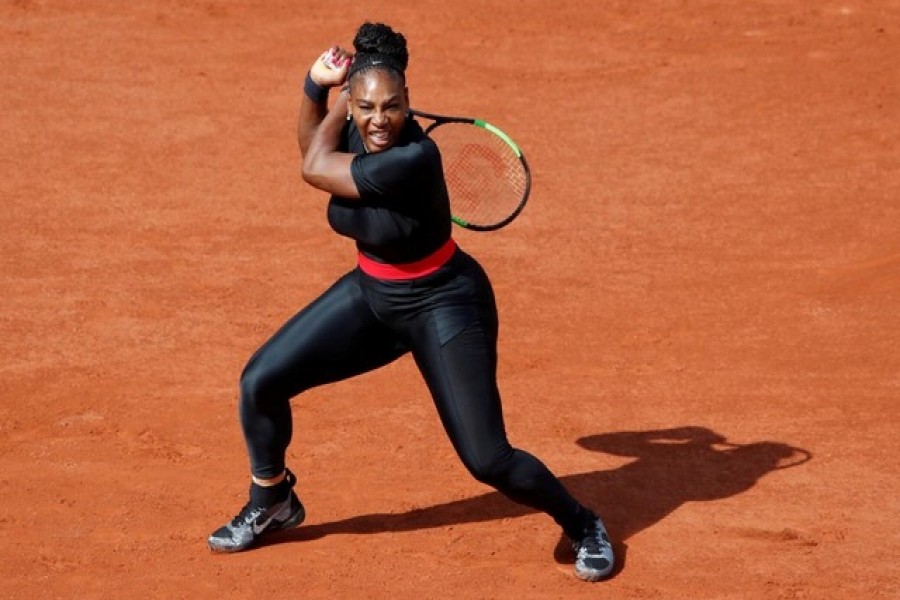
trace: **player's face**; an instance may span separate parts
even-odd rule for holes
[[[353,80],[350,90],[349,106],[354,121],[369,153],[381,152],[391,147],[396,143],[405,122],[409,105],[408,92],[401,77],[390,71],[376,68],[364,72]]]

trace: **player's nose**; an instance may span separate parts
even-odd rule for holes
[[[381,127],[387,124],[387,116],[385,112],[380,110],[375,112],[372,118],[372,121],[374,125]]]

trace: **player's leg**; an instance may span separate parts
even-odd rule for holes
[[[443,346],[433,343],[429,349],[417,344],[413,352],[434,399],[443,425],[455,449],[466,467],[476,479],[495,488],[516,501],[549,514],[571,535],[580,532],[586,518],[581,507],[543,463],[529,453],[511,446],[508,440],[502,414],[501,401],[494,377],[495,361],[487,325],[475,320]]]
[[[292,436],[291,398],[312,387],[344,379],[373,369],[388,363],[405,353],[406,349],[374,316],[363,298],[357,283],[357,273],[353,272],[342,278],[325,293],[282,326],[250,359],[241,377],[240,416],[254,479],[250,486],[250,500],[235,518],[212,534],[208,540],[209,548],[219,552],[235,552],[253,546],[262,535],[298,525],[305,516],[303,507],[293,490],[296,478],[285,466],[285,453]]]
[[[458,287],[436,293],[450,293],[454,301],[443,303],[448,308],[437,308],[420,321],[412,351],[433,396],[443,424],[456,450],[467,468],[478,480],[490,485],[513,500],[548,514],[558,523],[573,542],[579,555],[576,570],[580,577],[587,579],[601,579],[613,569],[612,549],[602,524],[593,512],[580,504],[542,462],[528,452],[511,446],[506,434],[496,377],[497,359],[497,318],[490,284],[477,264],[472,264],[461,281],[474,284],[469,291]],[[463,294],[469,294],[470,301],[465,305],[459,302]]]
[[[374,369],[392,362],[407,351],[401,342],[376,319],[364,298],[357,282],[358,273],[354,271],[339,280],[327,291],[283,325],[250,359],[241,376],[240,417],[250,456],[252,474],[259,479],[277,477],[284,469],[284,454],[292,436],[292,425],[290,399],[313,387],[345,379]]]

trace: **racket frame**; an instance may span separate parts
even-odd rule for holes
[[[422,111],[415,109],[410,109],[410,116],[423,118],[432,121],[424,130],[426,135],[439,126],[451,123],[467,124],[482,128],[501,139],[513,152],[522,164],[525,177],[524,189],[519,203],[511,213],[499,222],[491,224],[475,224],[456,216],[451,215],[451,220],[460,227],[475,231],[495,231],[511,223],[523,210],[530,195],[531,187],[531,171],[523,152],[515,141],[499,128],[484,120],[475,118],[443,115]]]

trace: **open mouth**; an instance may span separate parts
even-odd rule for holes
[[[368,136],[370,143],[370,147],[382,149],[388,146],[391,140],[389,131],[385,130],[375,130],[369,132]]]

